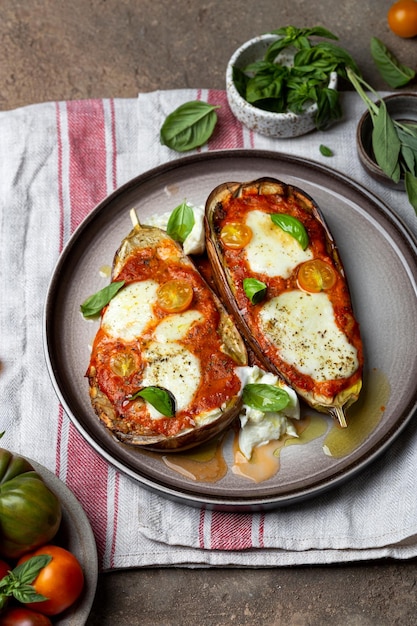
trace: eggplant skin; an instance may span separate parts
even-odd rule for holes
[[[91,360],[87,372],[90,399],[94,410],[103,425],[119,442],[140,448],[154,451],[181,452],[201,444],[217,436],[227,429],[240,413],[242,400],[240,392],[231,394],[214,412],[211,418],[195,420],[195,426],[185,427],[173,434],[166,434],[142,425],[139,421],[130,418],[128,414],[123,414],[100,386],[100,367],[109,368],[109,357],[101,357],[94,343]],[[124,240],[115,254],[112,271],[112,281],[120,280],[126,267],[138,253],[144,250],[153,251],[155,259],[160,256],[164,263],[164,254],[159,254],[161,250],[169,249],[169,261],[194,272],[199,277],[195,279],[201,281],[201,289],[206,289],[215,309],[219,313],[216,331],[218,338],[218,349],[226,358],[231,370],[239,366],[246,365],[248,360],[246,346],[237,329],[232,318],[228,313],[217,296],[198,273],[190,259],[183,253],[182,248],[163,231],[157,228],[137,225]],[[206,366],[201,362],[201,370]],[[100,335],[99,329],[96,338]],[[132,276],[131,283],[135,280]]]
[[[216,187],[207,198],[205,210],[205,225],[206,249],[212,267],[215,286],[222,300],[226,305],[245,341],[265,369],[279,376],[289,384],[307,404],[318,411],[327,413],[336,419],[344,428],[347,424],[345,410],[358,399],[362,385],[363,353],[358,324],[353,314],[349,289],[344,268],[336,244],[320,209],[314,200],[300,188],[285,183],[277,179],[266,177],[247,182],[226,182]],[[223,247],[220,241],[220,222],[226,218],[230,219],[227,209],[227,204],[241,199],[242,203],[256,201],[257,196],[273,196],[289,202],[289,206],[293,203],[302,208],[308,218],[316,221],[322,238],[324,254],[333,266],[343,283],[347,304],[347,315],[354,326],[357,339],[359,366],[354,375],[347,381],[343,388],[339,387],[334,395],[326,395],[316,386],[301,384],[298,376],[289,374],[289,368],[283,366],[279,359],[274,359],[274,353],[265,348],[265,340],[261,346],[260,328],[256,327],[248,314],[248,306],[237,302],[237,287],[233,274],[233,269],[228,266]]]

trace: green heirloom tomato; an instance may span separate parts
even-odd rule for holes
[[[50,541],[56,534],[60,524],[62,512],[59,500],[49,488],[26,459],[0,448],[0,555],[6,558],[18,558],[23,554],[40,546]]]

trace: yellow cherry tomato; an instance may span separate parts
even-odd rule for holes
[[[135,358],[132,353],[125,351],[121,351],[111,356],[110,362],[110,367],[114,374],[121,377],[128,377],[138,369],[137,364]]]
[[[243,223],[239,222],[229,222],[224,225],[220,233],[220,239],[226,248],[238,250],[246,246],[250,241],[252,237],[252,231],[250,227]]]
[[[178,279],[174,279],[162,284],[157,291],[157,300],[160,307],[167,313],[178,313],[186,310],[191,304],[193,297],[193,289],[191,284],[185,280]]]
[[[300,288],[305,291],[312,292],[318,292],[329,289],[335,284],[337,276],[335,270],[327,263],[319,259],[313,259],[300,265],[297,276],[297,281]]]
[[[399,0],[390,7],[387,15],[388,23],[391,30],[397,35],[403,38],[411,38],[417,35],[417,2],[414,0]]]

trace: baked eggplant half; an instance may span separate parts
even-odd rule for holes
[[[110,287],[114,286],[115,294],[101,310],[100,326],[94,340],[87,374],[92,405],[100,420],[121,442],[156,450],[181,451],[198,445],[225,430],[240,412],[242,385],[236,368],[247,364],[246,347],[231,317],[177,243],[162,230],[137,224],[123,241],[114,258]]]
[[[362,386],[363,350],[359,327],[354,315],[348,284],[338,250],[319,208],[310,196],[298,188],[272,178],[263,178],[243,183],[235,182],[225,183],[215,188],[207,199],[205,213],[206,246],[217,290],[233,317],[240,332],[264,368],[278,375],[288,383],[308,405],[335,418],[343,428],[347,426],[346,409],[357,400]]]

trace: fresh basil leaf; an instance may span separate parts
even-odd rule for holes
[[[114,281],[96,293],[86,299],[80,306],[81,311],[84,317],[88,318],[98,316],[105,305],[107,305],[123,286],[126,281]]]
[[[323,130],[327,129],[332,123],[342,118],[342,112],[340,103],[339,92],[333,89],[329,89],[328,87],[325,87],[318,91],[317,105],[318,109],[315,118],[315,122],[316,128]]]
[[[381,101],[378,112],[373,118],[372,145],[376,161],[387,176],[398,182],[399,178],[398,165],[398,160],[400,151],[401,143],[399,139],[392,119],[388,113],[384,101]]]
[[[286,408],[290,401],[289,394],[284,390],[274,385],[260,383],[246,384],[243,390],[243,403],[252,408],[265,412],[279,412]]]
[[[21,585],[13,590],[13,595],[15,599],[19,602],[23,604],[48,600],[47,597],[37,593],[32,585]]]
[[[257,304],[263,300],[266,294],[267,289],[267,285],[261,281],[253,278],[243,278],[243,286],[246,296],[248,297],[252,304]]]
[[[167,234],[175,240],[183,243],[192,230],[195,223],[194,213],[191,207],[185,201],[175,208],[170,215],[167,225]]]
[[[211,136],[217,123],[217,118],[216,109],[220,107],[211,105],[202,101],[191,101],[180,106],[170,114],[166,118],[160,130],[160,138],[161,144],[179,152],[185,152],[201,146],[207,142]]]
[[[7,598],[12,596],[20,602],[24,603],[40,601],[48,599],[41,594],[37,594],[33,586],[31,585],[44,567],[48,565],[52,559],[52,555],[38,555],[30,558],[22,564],[18,565],[0,580],[0,607],[3,608],[7,602]]]
[[[328,157],[332,157],[333,156],[333,152],[328,146],[321,144],[319,147],[320,153],[324,156]]]
[[[244,71],[236,66],[232,67],[232,79],[235,86],[240,96],[245,99],[246,97],[246,88],[249,78]]]
[[[414,209],[417,215],[417,177],[409,172],[405,172],[405,185],[408,199],[411,205]]]
[[[306,249],[309,243],[309,238],[306,230],[303,224],[296,218],[287,214],[275,213],[270,216],[273,223],[292,236],[298,241],[304,251]]]
[[[131,399],[134,399],[140,397],[144,399],[163,415],[167,417],[173,417],[175,414],[175,399],[171,392],[161,387],[153,386],[145,387],[134,394]]]
[[[412,80],[415,76],[415,72],[413,69],[402,64],[397,58],[385,45],[382,41],[375,37],[372,37],[370,47],[373,60],[381,76],[390,87],[395,88],[404,86]]]

